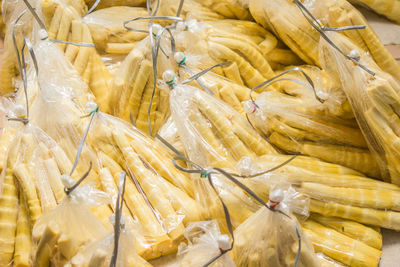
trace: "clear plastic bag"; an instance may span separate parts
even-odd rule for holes
[[[141,7],[115,6],[99,10],[84,16],[83,21],[88,25],[92,35],[94,43],[101,54],[128,54],[138,42],[145,38],[148,35],[145,33],[129,31],[124,27],[124,21],[138,17],[147,16],[148,14],[146,9]],[[144,20],[127,24],[127,26],[140,30],[148,30],[148,22]]]
[[[303,15],[300,9],[292,1],[284,0],[265,1],[253,0],[249,0],[249,6],[250,12],[258,23],[271,30],[295,53],[308,64],[320,66],[320,62],[318,54],[318,45],[320,38],[319,34],[311,25]],[[373,58],[383,70],[388,72],[398,79],[399,79],[400,68],[396,61],[383,45],[362,14],[354,7],[345,0],[317,1],[309,0],[303,2],[303,5],[322,23],[329,27],[339,27],[348,26],[365,25],[366,29],[359,29],[343,31],[342,34],[350,38],[356,45],[370,53]]]
[[[302,232],[296,218],[290,215],[290,202],[285,202],[291,199],[290,190],[286,191],[278,187],[271,188],[269,205],[272,210],[265,207],[261,208],[238,227],[234,230],[235,241],[235,245],[233,249],[230,253],[235,262],[239,266],[294,266],[297,261],[297,256],[299,253],[299,266],[320,266],[314,252],[313,247]],[[299,250],[299,239],[301,239],[301,247]]]
[[[138,223],[142,229],[144,238],[136,240],[139,254],[146,259],[152,259],[164,255],[172,253],[178,248],[174,241],[182,237],[184,228],[187,223],[199,220],[200,216],[196,202],[191,198],[194,194],[192,182],[189,177],[179,172],[172,164],[172,157],[167,149],[153,139],[145,135],[122,120],[100,112],[95,118],[88,136],[88,142],[96,152],[101,165],[100,178],[104,190],[111,190],[108,185],[114,183],[114,187],[121,171],[127,172],[125,203],[131,214],[132,219]]]
[[[351,238],[341,233],[341,232],[325,226],[318,223],[310,219],[302,223],[304,234],[306,236],[310,239],[314,246],[315,250],[347,266],[378,266],[381,254],[381,251],[375,248],[369,246],[357,240]],[[324,258],[323,263],[319,260],[320,264],[333,264],[333,266],[338,266],[337,262]]]
[[[174,34],[176,42],[176,51],[184,51],[185,55],[190,59],[196,59],[191,62],[188,59],[188,63],[189,68],[202,70],[218,63],[228,61],[232,63],[229,65],[213,69],[213,72],[225,76],[241,85],[245,84],[249,87],[253,87],[261,82],[274,76],[274,72],[264,54],[269,54],[277,44],[276,38],[264,29],[255,23],[250,21],[230,20],[199,22],[195,20],[189,20],[186,22],[179,22],[177,26],[177,30]]]
[[[96,97],[98,105],[104,110],[106,105],[111,77],[111,75],[102,61],[100,56],[94,46],[92,35],[88,26],[81,18],[87,13],[87,8],[84,1],[50,1],[41,1],[41,7],[40,12],[43,22],[46,27],[49,39],[56,39],[57,45],[74,67],[75,69],[89,87],[94,96]]]
[[[399,1],[385,1],[381,4],[377,1],[355,0],[350,0],[349,2],[355,5],[360,5],[367,8],[371,9],[377,13],[384,16],[400,25],[400,3],[397,2]],[[389,5],[394,5],[392,6]]]
[[[7,227],[3,227],[0,233],[0,238],[4,243],[1,261],[1,265],[8,265],[14,254],[14,264],[29,265],[30,261],[31,237],[31,229],[33,224],[41,218],[42,214],[50,210],[60,203],[64,196],[64,187],[61,181],[62,165],[64,163],[62,159],[66,157],[61,148],[45,133],[40,129],[30,123],[24,125],[20,122],[10,121],[11,127],[17,127],[12,140],[8,148],[1,179],[2,191],[0,201],[7,209],[2,210],[0,217],[2,222],[7,224]],[[20,124],[20,127],[16,126],[11,124]]]
[[[343,52],[345,54],[360,56],[360,63],[367,69],[371,70],[376,74],[374,76],[344,57],[344,56],[324,41],[321,42],[320,50],[322,63],[326,69],[341,80],[343,89],[347,96],[356,116],[359,126],[363,133],[371,151],[374,155],[379,165],[382,177],[391,183],[400,184],[396,177],[398,177],[397,162],[400,155],[396,145],[397,141],[397,128],[396,124],[399,119],[396,113],[399,96],[400,84],[390,75],[384,72],[377,66],[369,55],[358,49],[356,45],[344,36],[334,33],[330,33],[329,36]]]
[[[0,89],[1,95],[7,95],[15,92],[16,83],[16,79],[19,74],[16,51],[13,40],[13,29],[15,32],[15,36],[16,44],[20,52],[22,46],[24,37],[28,37],[31,35],[33,18],[27,9],[25,4],[23,1],[11,0],[6,0],[2,2],[3,15],[3,19],[6,25],[6,31],[4,41],[4,50],[1,63],[0,74]]]
[[[239,180],[246,185],[264,200],[268,199],[268,191],[271,185],[283,180],[288,182],[299,192],[309,197],[310,199],[309,211],[326,216],[333,216],[366,224],[392,229],[400,229],[399,210],[396,199],[399,198],[399,187],[395,185],[388,183],[361,176],[355,172],[341,166],[323,162],[310,157],[298,156],[293,159],[292,156],[282,155],[265,155],[252,161],[248,158],[240,161],[237,167],[240,173],[247,175],[253,175],[258,174],[258,176],[250,179],[244,178]],[[260,175],[264,170],[274,170]],[[276,169],[277,165],[281,167]]]
[[[286,152],[295,153],[311,156],[333,163],[342,165],[364,173],[369,176],[379,178],[380,176],[378,165],[373,156],[369,151],[365,140],[355,121],[351,120],[344,120],[328,114],[324,111],[325,106],[315,99],[314,95],[299,97],[289,95],[277,92],[263,92],[257,98],[254,103],[250,101],[245,103],[245,109],[249,118],[254,126],[265,135],[272,144]],[[305,88],[311,92],[313,91],[309,88]]]
[[[188,243],[181,243],[179,246],[177,255],[180,260],[180,266],[188,266],[199,267],[203,266],[213,258],[217,256],[221,253],[221,249],[226,249],[230,246],[229,242],[230,242],[229,236],[220,233],[218,225],[216,221],[198,221],[200,222],[191,223],[185,230],[184,236]],[[230,258],[229,254],[225,254],[213,263],[209,265],[214,267],[221,266],[232,267],[236,266],[232,259]]]
[[[115,239],[114,232],[108,234],[100,239],[90,243],[77,253],[66,266],[78,266],[82,267],[87,266],[98,266],[104,267],[109,266],[112,259]],[[120,267],[130,266],[135,267],[143,267],[152,266],[152,265],[139,256],[136,251],[135,236],[131,230],[125,228],[128,226],[121,226],[122,228],[120,233],[119,233],[117,261],[115,266]]]
[[[361,25],[365,25],[366,29],[358,29],[339,32],[347,37],[361,49],[370,54],[370,55],[382,70],[392,75],[398,80],[400,80],[400,67],[394,58],[380,40],[362,13],[358,10],[346,0],[313,1],[309,0],[308,5],[309,9],[312,10],[314,15],[329,27],[337,27]],[[400,5],[394,0],[390,10],[393,11],[400,8]]]
[[[66,195],[62,202],[56,207],[43,214],[35,224],[32,231],[33,241],[32,255],[34,265],[39,266],[44,265],[63,266],[71,259],[86,245],[107,235],[107,229],[103,225],[90,210],[90,208],[107,204],[111,201],[105,193],[94,188],[90,183],[76,188],[68,195]],[[66,178],[63,182],[69,187],[76,182],[70,178]]]
[[[187,20],[191,19],[195,19],[203,21],[204,20],[216,20],[221,19],[224,17],[206,6],[200,1],[194,0],[184,0],[180,16],[181,17]],[[157,15],[160,16],[176,16],[178,11],[179,1],[173,0],[161,0]],[[154,9],[155,8],[155,4],[153,4]],[[155,3],[158,1],[153,1]]]
[[[167,86],[160,86],[158,82],[155,89],[154,86],[153,61],[151,51],[150,39],[147,37],[138,44],[128,55],[119,67],[112,81],[111,89],[111,93],[109,97],[108,109],[110,113],[127,121],[132,117],[132,119],[139,129],[146,133],[149,133],[149,121],[151,125],[152,133],[156,133],[160,128],[166,119],[169,109],[168,102],[169,94],[169,90]],[[176,64],[172,56],[166,57],[172,54],[169,40],[165,32],[160,41],[160,47],[164,52],[160,51],[157,60],[157,78],[161,78],[162,73],[168,69],[176,69]],[[149,115],[149,106],[152,98],[151,110]],[[154,95],[152,99],[153,91],[154,89]]]
[[[196,1],[210,8],[211,9],[227,18],[236,18],[242,20],[250,20],[251,16],[248,10],[241,5],[238,0],[228,0],[220,1],[212,0],[200,1],[198,0]]]
[[[233,168],[235,162],[239,160],[244,156],[252,156],[276,153],[275,149],[255,131],[241,115],[232,108],[220,100],[205,92],[191,86],[178,84],[170,93],[170,104],[172,117],[175,123],[189,159],[203,167],[213,166],[211,167]]]

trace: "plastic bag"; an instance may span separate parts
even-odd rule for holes
[[[141,7],[115,6],[99,10],[89,14],[82,19],[88,25],[92,35],[94,43],[101,54],[128,54],[138,42],[145,38],[148,35],[145,33],[129,31],[123,25],[124,21],[138,17],[147,16],[148,14],[146,9]],[[140,30],[148,30],[148,22],[144,20],[127,24],[127,26]]]
[[[149,133],[149,121],[151,124],[152,133],[156,133],[162,125],[166,119],[169,109],[168,105],[169,91],[167,86],[160,86],[158,82],[154,92],[154,84],[153,63],[149,36],[138,44],[129,54],[121,64],[112,82],[111,89],[111,93],[109,97],[108,109],[110,113],[129,122],[131,116],[133,121],[139,129],[146,133]],[[165,32],[160,41],[161,49],[165,52],[159,51],[157,62],[157,77],[161,78],[162,73],[168,69],[174,69],[177,67],[172,56],[166,57],[171,54],[170,42]],[[153,92],[154,94],[151,109],[149,114],[149,107]]]
[[[284,0],[265,1],[253,0],[249,0],[249,8],[252,15],[258,23],[271,30],[284,41],[287,46],[308,64],[319,66],[320,62],[318,55],[318,45],[320,38],[319,34],[311,25],[303,15],[300,9],[292,1]],[[380,41],[360,12],[345,0],[319,1],[308,0],[302,3],[314,16],[328,27],[338,27],[347,26],[366,25],[366,29],[350,30],[341,32],[347,36],[361,48],[369,52],[383,70],[388,72],[399,80],[400,67]]]
[[[217,20],[223,18],[223,16],[206,6],[202,2],[195,0],[184,0],[180,16],[181,17],[187,20],[191,19],[204,20]],[[176,16],[178,12],[179,2],[181,1],[171,0],[160,0],[160,4],[157,15],[160,16]],[[153,8],[155,8],[155,4],[153,4]],[[153,2],[156,3],[158,1]]]
[[[196,202],[191,198],[194,194],[192,182],[189,177],[179,172],[172,164],[172,158],[167,149],[151,138],[145,135],[138,130],[119,119],[100,112],[96,116],[88,136],[88,141],[97,154],[101,165],[100,178],[104,190],[108,190],[106,185],[111,183],[114,178],[114,187],[121,171],[127,172],[125,203],[132,214],[132,219],[138,222],[143,231],[144,239],[139,239],[137,244],[139,255],[146,259],[152,259],[164,255],[172,253],[178,248],[174,241],[182,237],[184,228],[187,223],[199,220],[199,212]]]
[[[13,0],[7,0],[2,2],[4,21],[7,27],[4,40],[4,50],[2,59],[0,73],[1,71],[0,80],[0,89],[1,95],[7,95],[15,92],[16,81],[15,80],[19,73],[16,53],[13,38],[13,28],[15,32],[16,45],[21,52],[24,37],[29,37],[32,30],[32,16],[27,9],[25,4],[23,1]]]
[[[346,0],[331,0],[322,2],[320,1],[313,1],[309,0],[309,7],[313,12],[314,15],[329,27],[338,27],[358,25],[366,25],[365,29],[342,31],[341,33],[346,36],[359,47],[366,52],[370,52],[370,55],[382,70],[392,75],[398,80],[400,80],[400,67],[398,63],[383,44],[361,12],[358,10]],[[393,5],[390,9],[394,11],[400,7],[394,0]]]
[[[245,103],[245,109],[254,126],[264,134],[272,144],[285,151],[293,153],[299,153],[319,158],[328,162],[339,164],[356,170],[364,173],[372,177],[380,177],[378,165],[373,156],[368,150],[366,141],[354,121],[344,120],[326,114],[323,110],[323,105],[316,100],[314,96],[306,97],[296,97],[276,92],[263,92],[258,97],[253,104],[251,101]]]
[[[286,214],[290,214],[290,203],[285,201],[290,200],[290,189],[286,192],[280,188],[272,188],[270,194],[270,200],[269,205],[272,210],[265,207],[261,208],[237,228],[234,233],[236,244],[230,253],[235,262],[239,266],[294,266],[297,259],[297,253],[300,256],[298,264],[305,266],[319,266],[318,261],[311,246],[304,235],[301,230],[296,218],[292,216],[283,214],[274,210],[279,210]],[[299,250],[299,240],[301,237],[301,247]]]
[[[225,76],[241,85],[245,84],[249,87],[253,87],[267,79],[273,77],[274,73],[263,53],[268,54],[277,41],[276,38],[254,22],[235,20],[229,20],[205,22],[198,22],[195,20],[190,20],[185,23],[179,22],[177,26],[177,30],[174,34],[176,42],[176,51],[184,51],[185,55],[196,59],[196,61],[188,62],[189,68],[202,70],[222,62],[228,61],[232,64],[219,68],[212,69],[216,73]]]
[[[377,13],[384,16],[400,25],[400,4],[396,1],[386,1],[381,5],[376,1],[371,1],[373,2],[362,0],[350,0],[349,2],[355,5],[360,5],[367,8],[371,9]],[[394,5],[392,6],[389,9],[389,5]]]
[[[304,234],[306,236],[310,239],[313,244],[316,251],[324,253],[327,256],[346,265],[378,266],[381,254],[381,251],[375,248],[369,246],[357,240],[351,238],[339,232],[318,223],[310,219],[302,223]],[[357,253],[353,252],[357,251]]]
[[[203,167],[213,166],[211,167],[233,168],[235,162],[239,160],[244,156],[253,156],[267,154],[276,154],[275,149],[254,130],[243,117],[232,108],[226,104],[205,92],[191,86],[178,84],[170,93],[170,104],[172,117],[175,123],[189,159]]]
[[[230,245],[229,242],[229,236],[220,233],[218,225],[216,221],[198,221],[200,222],[191,223],[185,230],[184,235],[188,243],[181,243],[179,246],[177,256],[181,259],[180,266],[188,266],[199,267],[203,266],[213,258],[221,253],[220,249],[228,249]],[[236,266],[232,259],[230,258],[229,254],[225,254],[209,266],[224,266],[231,267]]]
[[[336,33],[330,33],[329,36],[346,55],[350,53],[361,57],[360,63],[368,69],[374,72],[375,76],[372,75],[353,63],[325,42],[321,42],[320,48],[322,64],[341,80],[344,90],[356,115],[357,121],[363,133],[371,151],[374,155],[379,165],[382,177],[388,181],[399,184],[398,178],[397,162],[400,154],[396,147],[397,133],[397,126],[395,125],[398,118],[396,114],[400,85],[393,77],[379,69],[370,57],[361,50],[357,50],[356,45],[347,38]]]
[[[88,184],[76,188],[70,194],[66,195],[62,202],[56,207],[43,214],[35,224],[32,231],[33,239],[33,261],[34,265],[46,265],[63,266],[77,253],[86,245],[101,238],[107,234],[107,229],[103,225],[90,210],[89,208],[107,204],[111,201],[105,193],[96,189],[92,185]],[[70,178],[65,178],[63,181],[69,188],[76,182]]]
[[[196,0],[199,2],[227,18],[236,18],[242,20],[250,20],[251,18],[250,12],[240,4],[238,0],[230,0],[218,1],[212,0],[200,1]]]
[[[309,211],[326,216],[332,216],[355,221],[366,224],[392,229],[399,229],[399,208],[393,199],[397,199],[399,195],[398,191],[399,187],[395,185],[365,177],[341,166],[323,162],[310,157],[298,156],[293,159],[292,156],[280,155],[265,155],[254,160],[244,158],[238,164],[238,170],[242,173],[248,175],[253,175],[258,174],[258,176],[250,179],[244,178],[239,180],[252,190],[265,201],[268,197],[267,193],[271,185],[283,180],[288,182],[299,192],[309,197],[310,200]],[[260,175],[262,171],[273,170]],[[281,167],[276,169],[277,165]]]
[[[111,76],[95,48],[93,42],[93,38],[88,26],[83,22],[82,17],[86,12],[82,7],[86,8],[85,2],[81,1],[41,1],[41,7],[40,12],[43,22],[46,26],[49,39],[56,39],[57,44],[60,48],[64,55],[72,64],[78,73],[89,87],[95,97],[96,97],[98,105],[102,108],[106,104],[109,88],[109,84],[111,80]]]
[[[115,238],[114,232],[108,234],[100,239],[90,243],[77,253],[66,266],[104,266],[102,267],[110,266],[110,261],[112,260]],[[147,262],[136,253],[135,235],[133,233],[130,229],[125,229],[128,227],[122,224],[122,228],[119,234],[117,260],[115,266],[120,267],[129,266],[137,267],[153,266]]]
[[[64,187],[60,179],[62,166],[65,155],[61,148],[45,133],[40,129],[30,123],[24,125],[20,122],[10,121],[11,126],[17,129],[11,142],[8,148],[1,179],[2,191],[0,202],[7,208],[1,211],[0,217],[2,222],[7,226],[1,228],[0,237],[3,242],[2,251],[1,264],[5,266],[13,259],[15,264],[24,264],[29,265],[30,261],[31,237],[31,227],[41,216],[45,212],[55,207],[64,198]],[[20,124],[20,127],[14,124]]]

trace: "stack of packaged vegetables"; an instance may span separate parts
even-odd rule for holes
[[[175,265],[183,266],[378,266],[382,252],[381,228],[400,230],[400,66],[384,47],[359,11],[345,0],[306,1],[292,0],[155,0],[86,1],[58,0],[2,0],[2,12],[6,28],[4,55],[1,62],[0,209],[0,266],[162,266],[165,256],[172,256]],[[399,22],[398,0],[381,2],[359,1],[394,21]]]

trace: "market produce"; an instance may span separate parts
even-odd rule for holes
[[[400,196],[397,145],[399,66],[378,39],[362,15],[345,0],[310,1],[168,0],[77,1],[67,0],[2,0],[2,13],[6,28],[4,56],[1,61],[0,140],[0,266],[65,266],[69,267],[110,266],[157,266],[166,260],[177,266],[352,266],[376,267],[379,263],[384,243],[380,227],[400,231]],[[379,12],[390,15],[387,1],[380,5]]]
[[[266,206],[261,208],[238,227],[236,229],[234,233],[236,240],[236,245],[232,251],[231,254],[235,262],[238,266],[292,266],[298,264],[302,266],[319,266],[318,262],[311,245],[305,236],[300,233],[299,224],[295,218],[290,216],[291,212],[290,202],[291,202],[290,190],[286,191],[278,187],[271,190],[270,195],[269,210]],[[296,264],[297,256],[300,252],[300,261]],[[297,241],[301,238],[301,248]]]
[[[221,249],[226,251],[230,246],[230,240],[229,236],[220,233],[218,225],[216,221],[200,221],[195,223],[191,223],[185,230],[184,235],[187,243],[182,242],[179,246],[177,256],[182,258],[179,266],[187,266],[200,267],[207,263],[212,259],[221,253]],[[214,262],[211,266],[236,266],[229,254],[226,254]]]
[[[138,42],[147,36],[146,33],[130,31],[124,27],[124,22],[133,18],[147,16],[148,14],[146,8],[142,7],[113,6],[108,8],[102,9],[89,14],[84,17],[83,21],[89,26],[96,49],[102,54],[128,54]],[[127,24],[126,26],[140,30],[148,30],[148,22],[143,20]]]
[[[156,133],[165,120],[169,109],[168,102],[169,90],[167,86],[162,87],[155,85],[150,42],[148,37],[143,40],[132,50],[119,67],[115,76],[112,81],[110,95],[108,98],[108,109],[112,114],[129,122],[130,116],[139,129],[146,133],[149,133],[149,121],[151,126],[152,132]],[[174,67],[175,63],[172,57],[169,58],[160,51],[157,60],[157,77],[161,77],[163,71]],[[168,39],[161,37],[161,47],[168,47]],[[149,106],[152,99],[151,109],[149,113]]]
[[[369,151],[362,134],[353,121],[345,120],[330,115],[325,112],[323,105],[317,101],[313,101],[314,96],[302,97],[298,97],[276,92],[263,92],[257,98],[254,103],[250,101],[246,103],[245,107],[249,117],[255,127],[265,134],[271,143],[284,150],[293,153],[299,153],[315,157],[334,163],[349,167],[364,173],[371,177],[380,177],[378,165],[373,156]]]
[[[391,20],[392,20],[397,23],[400,24],[400,5],[399,1],[385,0],[386,1],[364,0],[350,0],[349,2],[356,5],[361,5],[370,9],[371,9],[377,13],[386,17]]]
[[[249,0],[249,8],[251,13],[255,20],[266,28],[271,30],[280,37],[280,39],[308,64],[319,66],[318,44],[320,39],[319,34],[307,20],[295,2],[286,0],[269,1]],[[400,68],[397,62],[379,40],[361,13],[345,0],[331,0],[329,1],[305,1],[304,4],[315,17],[328,27],[336,27],[362,25],[368,26],[364,29],[343,31],[343,34],[349,37],[358,46],[362,49],[369,52],[378,65],[385,71],[400,79]]]
[[[399,120],[396,110],[397,100],[400,84],[389,74],[381,70],[375,63],[363,50],[357,49],[355,44],[345,37],[334,33],[329,34],[331,39],[335,40],[340,49],[346,53],[351,53],[360,55],[360,61],[365,67],[373,72],[374,76],[357,66],[355,69],[353,63],[350,63],[324,42],[321,43],[321,58],[323,66],[339,79],[354,111],[360,128],[368,144],[370,149],[379,165],[381,174],[383,178],[395,184],[399,184],[398,177],[397,162],[399,157],[396,146],[397,134],[397,121]]]

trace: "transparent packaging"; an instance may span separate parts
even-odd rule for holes
[[[294,266],[298,255],[300,256],[298,266],[319,266],[319,264],[311,244],[301,230],[300,225],[296,218],[291,213],[290,194],[291,190],[286,191],[278,186],[271,188],[269,206],[274,208],[262,207],[255,213],[235,229],[234,233],[236,244],[230,253],[235,263],[239,266]],[[299,250],[299,239],[301,239],[301,247]]]
[[[381,176],[387,181],[397,184],[399,184],[398,177],[397,163],[399,156],[399,152],[396,145],[397,141],[397,128],[396,123],[399,119],[396,114],[397,104],[396,104],[399,97],[400,84],[389,74],[381,70],[367,53],[357,48],[356,44],[344,36],[336,33],[329,33],[329,36],[346,55],[352,55],[360,57],[359,64],[376,74],[373,76],[368,72],[347,59],[341,54],[324,41],[321,42],[320,50],[322,63],[330,72],[341,80],[343,88],[356,116],[360,128],[368,144],[370,150],[374,155],[380,167]]]
[[[107,234],[107,229],[96,216],[92,213],[90,209],[98,206],[107,205],[110,201],[109,197],[103,192],[96,189],[90,183],[76,188],[70,194],[66,195],[60,204],[56,207],[44,213],[35,224],[32,231],[33,240],[32,255],[34,265],[44,265],[63,266],[70,260],[84,247],[88,244],[103,237]],[[63,182],[69,187],[76,182],[70,178],[66,178]]]
[[[218,225],[216,221],[198,221],[200,222],[191,223],[185,230],[184,235],[187,243],[183,242],[179,245],[177,256],[180,261],[180,266],[187,266],[200,267],[209,262],[213,258],[221,254],[221,249],[229,248],[230,244],[230,240],[228,235],[224,235],[220,233]],[[227,253],[222,256],[211,264],[209,266],[215,267],[219,266],[224,267],[222,266],[233,267],[236,265]]]
[[[137,238],[137,247],[139,255],[148,260],[164,255],[174,253],[177,249],[176,241],[182,237],[185,226],[190,222],[200,220],[199,209],[193,198],[194,192],[190,177],[178,171],[172,164],[172,156],[166,147],[141,132],[136,128],[117,118],[100,112],[95,117],[90,131],[88,135],[88,143],[96,153],[101,167],[100,172],[100,180],[102,188],[115,196],[115,191],[120,172],[124,170],[127,174],[125,201],[128,210],[125,214],[138,224],[141,228],[142,236]]]
[[[156,87],[154,82],[153,63],[149,36],[136,45],[118,68],[111,84],[111,88],[108,105],[108,109],[101,109],[105,112],[108,112],[127,121],[131,118],[138,128],[145,133],[149,133],[149,123],[151,126],[153,136],[159,130],[167,118],[169,110],[169,90],[167,86],[161,86],[156,80]],[[172,54],[171,49],[170,41],[165,31],[160,40],[160,49],[157,59],[157,79],[160,78],[163,72],[168,69],[177,69],[176,64],[172,56],[167,56]],[[151,107],[149,112],[150,101]]]

